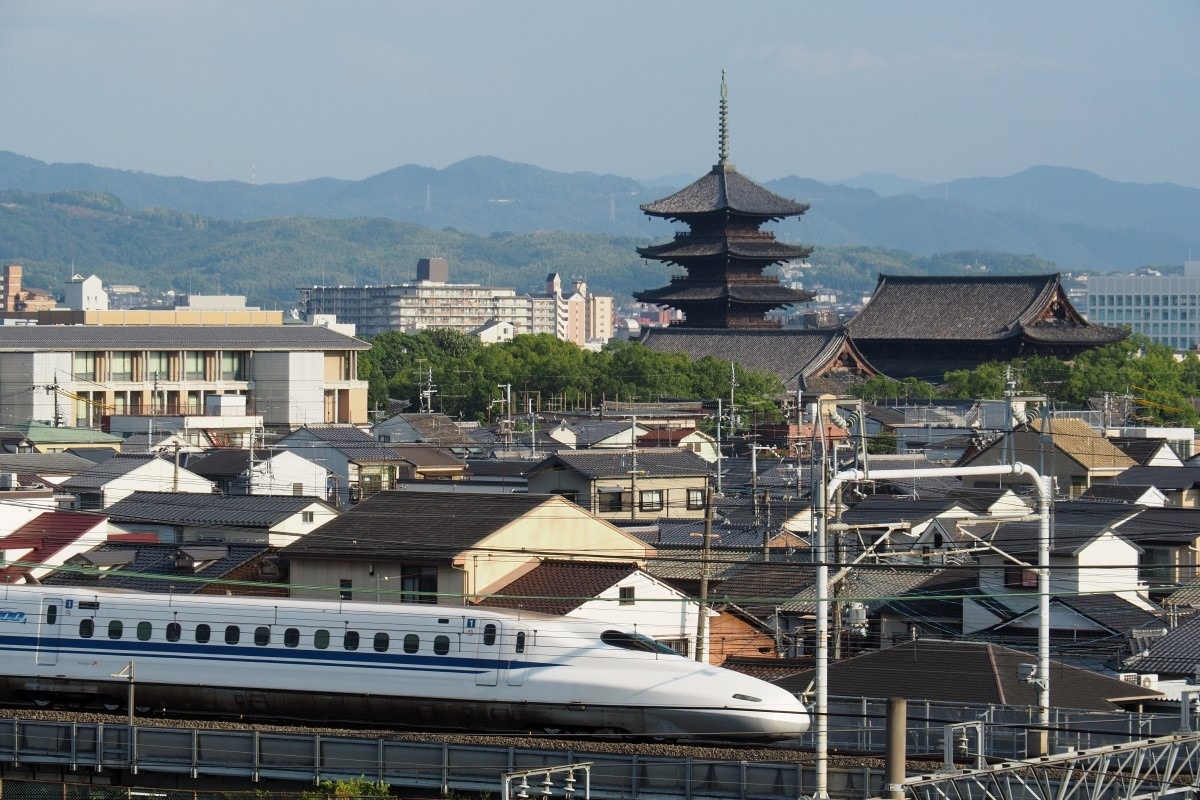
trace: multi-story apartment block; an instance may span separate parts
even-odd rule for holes
[[[300,305],[304,316],[309,319],[317,315],[334,315],[340,323],[353,324],[360,335],[370,336],[389,331],[412,333],[434,328],[448,328],[468,333],[496,320],[511,323],[519,334],[548,334],[583,345],[590,341],[611,339],[612,298],[587,296],[586,284],[578,282],[570,295],[564,295],[559,275],[551,274],[546,281],[546,293],[542,295],[522,294],[511,288],[449,283],[446,259],[431,258],[419,260],[417,282],[386,286],[314,287],[300,289]]]
[[[1200,261],[1186,261],[1183,275],[1140,274],[1136,275],[1091,275],[1087,281],[1087,317],[1090,322],[1113,327],[1124,326],[1157,342],[1179,350],[1195,350],[1200,343]]]
[[[304,325],[152,325],[132,326],[86,325],[30,325],[0,326],[0,392],[6,399],[0,406],[0,425],[44,420],[67,426],[98,427],[111,415],[201,415],[213,407],[214,396],[244,395],[246,414],[261,416],[264,427],[281,430],[314,423],[366,423],[367,382],[358,379],[357,353],[370,348],[367,343],[323,327]]]

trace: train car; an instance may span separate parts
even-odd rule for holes
[[[642,635],[598,622],[496,609],[426,605],[158,594],[76,588],[10,585],[0,592],[0,691],[40,705],[123,707],[132,682],[135,708],[274,719],[338,721],[481,731],[606,732],[636,736],[768,741],[798,738],[810,724],[806,709],[794,695],[762,680],[690,660]]]

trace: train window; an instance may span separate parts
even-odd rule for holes
[[[47,606],[46,613],[46,623],[52,625],[57,622],[58,611],[58,607],[55,603]]]
[[[91,638],[94,633],[94,621],[91,619],[84,619],[80,621],[79,628],[79,634],[81,638]]]
[[[180,640],[182,633],[182,626],[176,622],[167,623],[166,630],[166,639],[170,642],[177,642]]]
[[[387,652],[389,648],[390,638],[387,633],[380,632],[375,634],[373,643],[373,647],[376,652]]]
[[[328,648],[330,641],[330,634],[328,630],[322,629],[317,629],[314,634],[314,647],[317,649],[324,649]]]
[[[225,628],[224,637],[226,644],[235,645],[239,643],[240,639],[240,628],[235,625],[230,625]]]
[[[300,631],[296,628],[286,628],[284,635],[284,645],[290,648],[294,648],[298,646],[300,641]]]
[[[254,644],[257,646],[265,646],[270,644],[271,637],[270,632],[270,628],[266,626],[259,626],[255,628],[254,637]]]
[[[152,632],[152,626],[150,622],[146,621],[142,621],[138,623],[136,630],[137,639],[140,641],[147,641],[151,638]]]
[[[108,628],[108,637],[111,639],[119,639],[122,637],[123,629],[123,625],[121,621],[117,620],[109,621]]]
[[[420,639],[418,634],[406,634],[403,640],[403,649],[406,654],[414,654],[419,651]]]
[[[450,638],[445,635],[437,635],[434,640],[434,652],[438,655],[444,655],[448,653],[450,649]]]
[[[647,652],[663,655],[681,655],[670,647],[642,634],[613,630],[606,630],[601,635],[601,640],[604,644],[629,650]]]
[[[197,643],[206,643],[210,641],[211,635],[211,629],[209,625],[205,624],[198,624],[195,630],[195,639]]]
[[[515,643],[515,652],[519,653],[523,653],[525,650],[526,636],[525,632],[517,632]]]
[[[346,631],[343,640],[343,645],[344,649],[352,651],[358,649],[359,645],[359,634],[354,631]]]
[[[496,643],[497,628],[496,624],[488,623],[484,628],[483,644],[486,646],[492,646]]]

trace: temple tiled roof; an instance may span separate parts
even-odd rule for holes
[[[743,239],[733,238],[717,240],[699,238],[683,235],[665,243],[637,249],[645,257],[668,261],[718,256],[759,260],[770,259],[777,261],[804,258],[812,252],[810,247],[786,244],[773,239],[747,241]]]
[[[1083,342],[1098,344],[1121,340],[1127,335],[1126,330],[1088,324],[1070,305],[1057,274],[1043,275],[967,277],[880,275],[875,291],[866,307],[847,324],[848,333],[857,341],[878,340],[943,340],[996,341],[1025,337],[1035,341],[1050,343]],[[1061,320],[1038,322],[1057,303]]]
[[[739,173],[731,163],[717,163],[710,172],[683,189],[665,198],[639,206],[648,215],[680,219],[694,215],[725,211],[769,218],[782,218],[806,213],[809,206],[774,193]]]
[[[654,351],[684,353],[693,359],[711,356],[727,361],[733,361],[748,369],[773,373],[782,380],[786,389],[793,392],[798,389],[813,390],[813,381],[825,375],[837,373],[845,363],[856,363],[864,378],[875,374],[841,329],[769,330],[732,330],[728,329],[671,327],[646,329],[639,341]],[[853,383],[860,377],[852,371],[834,379],[836,383]],[[824,391],[826,387],[820,385],[817,390]]]

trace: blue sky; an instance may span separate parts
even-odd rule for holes
[[[661,0],[396,2],[275,0],[3,0],[0,4],[0,148],[48,162],[75,162],[201,179],[279,183],[321,177],[359,179],[408,163],[440,168],[473,155],[489,155],[559,171],[609,173],[642,179],[704,173],[716,159],[720,70],[728,70],[732,159],[741,172],[762,181],[794,175],[830,182],[878,171],[930,182],[983,175],[1007,175],[1040,164],[1083,168],[1115,180],[1200,185],[1200,4],[1197,0],[1008,2],[849,2]]]

